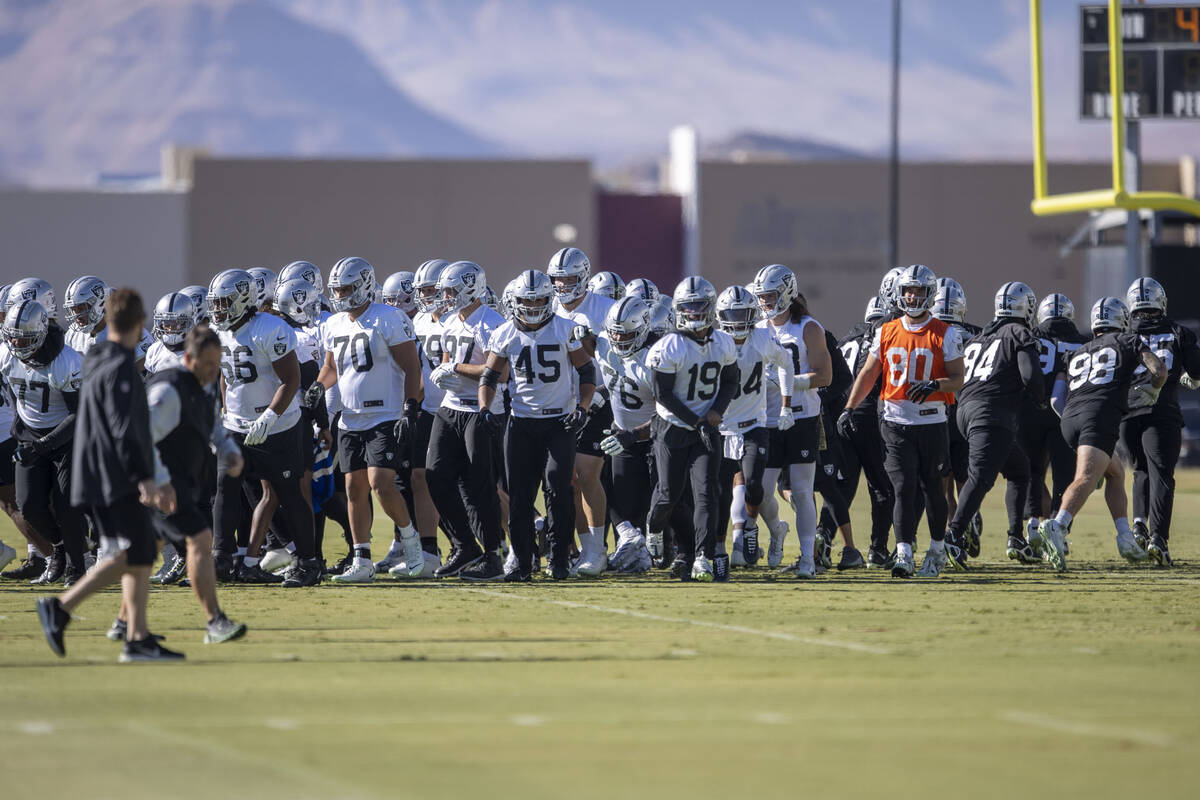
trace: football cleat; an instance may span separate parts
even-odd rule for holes
[[[891,570],[892,577],[897,578],[912,578],[915,571],[915,563],[913,557],[909,554],[903,554],[897,551]]]
[[[1029,546],[1036,557],[1041,559],[1043,554],[1043,545],[1044,541],[1040,532],[1040,521],[1035,523],[1035,520],[1031,518],[1027,524],[1026,538]]]
[[[519,563],[515,553],[515,549],[510,547],[505,558],[503,568],[506,576],[518,570]]]
[[[185,655],[165,648],[152,636],[148,636],[145,640],[126,642],[119,658],[120,663],[168,661],[181,661],[185,659]]]
[[[1118,532],[1116,539],[1118,553],[1124,558],[1132,563],[1139,563],[1145,561],[1150,557],[1146,550],[1138,545],[1132,532],[1123,534]]]
[[[926,551],[920,570],[916,573],[918,577],[938,577],[949,562],[945,546],[941,550],[935,551],[932,547]]]
[[[677,553],[669,567],[669,576],[676,579],[682,579],[689,574],[691,564],[685,555]]]
[[[205,644],[221,643],[241,638],[247,631],[247,626],[243,623],[236,623],[226,617],[224,613],[219,613],[217,617],[206,625]]]
[[[796,563],[793,573],[797,579],[813,579],[819,572],[817,562],[801,558]],[[824,572],[823,567],[819,571]]]
[[[445,563],[435,570],[434,576],[440,578],[458,576],[463,569],[482,557],[482,553],[476,549],[470,550],[453,548]]]
[[[756,564],[761,555],[759,544],[759,529],[753,520],[748,520],[742,532],[742,541],[741,554],[746,565],[753,566]]]
[[[187,560],[182,556],[176,555],[171,561],[166,570],[159,575],[158,583],[162,585],[170,585],[178,583],[186,576],[187,570]]]
[[[638,560],[640,552],[645,549],[645,539],[640,530],[625,525],[618,533],[617,547],[608,559],[608,568],[621,572],[625,571]]]
[[[1066,570],[1065,549],[1065,530],[1063,525],[1055,519],[1048,519],[1041,522],[1039,529],[1039,533],[1042,540],[1042,558],[1059,572]]]
[[[322,564],[317,558],[305,560],[297,560],[282,573],[282,586],[286,588],[294,588],[314,586],[319,585],[323,576]]]
[[[968,557],[967,547],[963,537],[956,536],[951,531],[947,531],[944,538],[947,561],[948,565],[956,569],[963,570],[968,569],[967,563]]]
[[[724,553],[719,553],[714,556],[712,563],[713,573],[713,580],[716,582],[728,582],[729,578],[729,574],[730,560],[728,555]]]
[[[441,559],[435,554],[423,552],[422,556],[424,563],[424,568],[419,577],[426,578],[430,578],[435,577],[435,573],[441,566]],[[389,575],[396,578],[401,578],[418,577],[413,575],[408,569],[406,562],[402,561],[387,571]]]
[[[252,584],[267,584],[282,583],[284,577],[264,571],[258,563],[253,566],[247,566],[244,562],[239,569],[236,580],[241,583]]]
[[[63,575],[63,586],[68,588],[73,585],[85,575],[85,569],[68,564]]]
[[[597,577],[604,573],[608,567],[608,562],[607,555],[602,548],[599,553],[583,553],[575,564],[572,571],[577,575],[588,577]]]
[[[832,535],[823,528],[818,527],[816,531],[814,546],[815,562],[826,568],[832,567],[831,552],[831,545]]]
[[[332,577],[331,582],[342,584],[358,584],[369,583],[373,581],[375,574],[374,564],[369,559],[356,557],[345,571]]]
[[[981,548],[980,531],[973,520],[968,525],[961,542],[958,542],[959,546],[964,550],[969,557],[976,558],[980,555]]]
[[[57,582],[61,580],[66,569],[65,552],[62,545],[55,545],[50,558],[46,559],[44,571],[37,577],[29,582],[33,585],[44,585]]]
[[[402,544],[404,563],[404,570],[398,573],[396,569],[397,565],[388,570],[388,574],[397,577],[417,578],[422,576],[427,568],[426,562],[419,535],[414,531],[410,537],[403,538]]]
[[[1157,565],[1163,567],[1168,567],[1173,566],[1173,562],[1169,553],[1167,541],[1158,536],[1152,537],[1147,547],[1149,557],[1154,560]]]
[[[228,582],[236,580],[237,568],[237,563],[233,556],[224,554],[216,553],[213,558],[215,575],[217,580],[221,582]]]
[[[890,568],[893,563],[894,555],[885,549],[875,547],[871,546],[868,551],[866,563],[867,569],[886,568]]]
[[[46,567],[46,559],[39,554],[33,552],[16,567],[0,574],[0,578],[7,580],[30,580],[39,576],[43,573]]]
[[[1021,537],[1012,536],[1007,539],[1006,553],[1009,559],[1017,561],[1022,564],[1035,564],[1041,561],[1040,556],[1034,552],[1029,543]]]
[[[777,568],[782,564],[783,560],[784,546],[790,527],[786,521],[780,520],[776,526],[771,529],[771,533],[767,557],[768,568]]]
[[[485,555],[464,568],[458,573],[458,577],[464,581],[479,582],[502,581],[505,573],[500,557],[495,553],[486,553]]]
[[[503,580],[508,583],[527,583],[532,582],[532,578],[531,573],[517,568],[515,568],[505,573]]]
[[[282,547],[275,549],[267,550],[260,561],[260,567],[265,571],[271,573],[276,573],[286,569],[292,565],[294,557],[287,549]]]
[[[659,568],[664,567],[665,544],[663,531],[648,531],[646,541],[647,548],[650,553],[653,565]]]
[[[544,575],[549,578],[556,581],[566,580],[571,574],[569,566],[565,563],[557,562],[551,557],[545,569]]]
[[[735,536],[732,550],[730,552],[730,567],[743,567],[747,566],[741,547],[741,537]]]
[[[65,656],[64,635],[67,626],[71,620],[71,616],[63,607],[57,597],[41,597],[36,600],[36,608],[39,620],[48,644],[54,653],[61,657]]]
[[[15,549],[0,541],[0,569],[2,569],[10,563],[16,558],[17,552]]]
[[[1150,537],[1148,528],[1146,522],[1142,520],[1135,520],[1132,527],[1133,536],[1138,546],[1144,549],[1148,549],[1149,541]]]
[[[706,582],[712,582],[715,578],[712,562],[702,555],[697,555],[692,563],[690,576],[693,581]]]
[[[383,558],[375,562],[374,566],[377,573],[389,572],[391,568],[404,563],[404,554],[401,544],[398,540],[394,540],[387,553]]]
[[[865,567],[866,563],[861,552],[854,547],[846,546],[843,549],[837,568],[840,571]]]

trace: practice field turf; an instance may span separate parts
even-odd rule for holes
[[[1176,502],[1173,571],[1119,562],[1099,494],[1076,523],[1068,574],[1005,560],[1001,485],[988,498],[982,563],[970,573],[948,573],[936,581],[897,581],[876,572],[831,573],[805,584],[763,568],[737,572],[729,585],[681,584],[656,575],[516,586],[378,580],[373,586],[286,591],[275,587],[221,587],[225,609],[251,627],[244,641],[205,647],[200,613],[190,590],[173,587],[151,591],[151,627],[189,655],[185,665],[117,665],[118,646],[103,637],[118,605],[115,590],[89,601],[67,632],[67,658],[53,657],[37,624],[32,587],[0,585],[0,750],[5,766],[3,798],[513,797],[532,798],[715,797],[1195,798],[1200,792],[1200,473],[1183,473]],[[865,540],[867,512],[860,499],[854,517]],[[377,551],[390,538],[378,525]]]

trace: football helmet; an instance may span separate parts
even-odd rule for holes
[[[517,284],[520,280],[519,276],[508,283],[502,293],[500,302],[501,312],[506,318],[510,320],[514,318],[514,306],[513,295]]]
[[[190,297],[182,292],[171,292],[161,298],[156,305],[153,313],[152,334],[154,338],[168,346],[177,347],[182,345],[187,334],[195,326],[195,307]]]
[[[1126,294],[1126,303],[1132,315],[1165,316],[1167,308],[1167,297],[1164,289],[1157,280],[1147,277],[1142,277],[1134,281],[1129,287]]]
[[[867,304],[864,315],[864,322],[871,323],[883,319],[887,314],[889,310],[882,299],[878,294],[870,298]]]
[[[53,287],[48,281],[40,278],[33,277],[21,279],[12,284],[6,302],[10,306],[14,305],[17,301],[27,299],[37,301],[51,320],[57,316],[57,309]]]
[[[586,285],[587,291],[615,300],[621,299],[624,292],[624,281],[616,274],[610,271],[602,271],[590,277]]]
[[[1075,309],[1073,303],[1064,293],[1053,293],[1042,299],[1037,310],[1037,320],[1039,324],[1056,319],[1075,320]]]
[[[441,296],[443,313],[455,313],[467,307],[482,297],[487,285],[484,271],[478,264],[468,261],[457,261],[446,266],[438,279],[438,291]]]
[[[35,299],[18,299],[7,311],[2,331],[9,348],[18,359],[26,362],[35,354],[45,341],[49,328],[49,317],[44,307]]]
[[[945,322],[960,324],[964,322],[967,312],[967,307],[964,296],[960,290],[952,286],[947,286],[936,294],[932,312],[933,316]]]
[[[937,293],[936,276],[926,265],[915,264],[904,268],[896,278],[893,284],[893,291],[896,305],[902,312],[911,317],[920,317],[933,306]],[[906,289],[924,289],[924,297],[910,303],[904,299],[904,293]]]
[[[660,296],[650,307],[650,327],[652,332],[659,334],[664,334],[675,329],[675,316],[670,297]]]
[[[11,288],[11,284],[0,285],[0,322],[2,322],[7,308],[7,300],[9,292]]]
[[[332,268],[328,284],[331,306],[335,312],[348,311],[372,302],[375,289],[375,275],[373,266],[367,260],[357,257],[346,257],[338,261]]]
[[[641,297],[634,295],[627,295],[611,306],[605,317],[605,330],[613,351],[620,357],[626,357],[638,351],[644,344],[652,328],[650,307]]]
[[[481,300],[482,304],[497,311],[501,311],[500,301],[493,288],[489,285],[485,285]]]
[[[97,276],[86,275],[77,278],[68,285],[64,297],[64,302],[71,328],[77,331],[90,333],[104,317],[105,301],[109,291],[107,284]]]
[[[745,339],[758,320],[759,308],[756,298],[742,286],[734,285],[723,290],[717,299],[715,310],[717,323],[720,329],[739,340]]]
[[[672,296],[672,305],[677,330],[694,335],[705,336],[711,329],[715,319],[716,290],[707,279],[697,276],[685,278],[678,284]]]
[[[567,247],[556,252],[549,261],[546,272],[553,282],[559,301],[563,303],[570,303],[583,297],[587,292],[587,284],[591,270],[590,260],[582,250],[572,247]]]
[[[392,274],[385,281],[382,288],[382,296],[383,302],[390,306],[396,307],[407,313],[415,309],[413,284],[414,280],[414,273],[407,271],[401,271]]]
[[[766,319],[772,319],[788,310],[797,293],[795,274],[787,267],[780,264],[771,264],[760,269],[748,289],[755,297]]]
[[[212,326],[218,330],[229,330],[247,314],[251,311],[254,305],[254,279],[247,271],[240,269],[229,269],[217,274],[210,284],[206,299]]]
[[[1121,299],[1111,296],[1105,296],[1096,301],[1091,310],[1091,327],[1093,334],[1112,331],[1119,332],[1124,332],[1129,329],[1130,315],[1127,307]]]
[[[320,317],[320,294],[312,284],[301,278],[296,278],[284,282],[277,287],[276,294],[275,309],[293,323],[302,326],[314,325]]]
[[[195,324],[199,324],[208,322],[209,316],[207,305],[207,290],[204,286],[196,285],[191,285],[179,290],[183,294],[187,296],[192,300],[195,318]]]
[[[1028,324],[1032,324],[1036,314],[1037,298],[1032,289],[1022,282],[1011,281],[1004,284],[996,293],[994,303],[994,318],[1011,318],[1022,319]]]
[[[949,277],[939,277],[936,281],[937,288],[939,292],[949,286],[957,289],[962,292],[965,300],[965,291],[959,282],[953,278]]]
[[[642,278],[636,278],[627,283],[624,287],[622,296],[637,295],[649,306],[653,306],[661,296],[659,289],[653,282],[648,279]]]
[[[274,301],[275,289],[277,282],[277,277],[274,271],[265,267],[251,267],[246,270],[253,278],[255,282],[255,306],[262,310]]]
[[[878,294],[888,311],[897,307],[897,296],[895,284],[900,275],[904,272],[904,268],[898,267],[893,267],[885,273],[881,281]]]
[[[438,281],[443,271],[451,263],[443,259],[432,259],[424,262],[415,271],[413,280],[414,298],[417,307],[421,312],[432,313],[439,310],[441,302]]]
[[[311,262],[303,260],[298,260],[290,263],[280,270],[276,284],[277,288],[289,280],[302,279],[314,287],[318,295],[322,293],[324,288],[321,272],[319,268]]]
[[[513,320],[521,326],[529,329],[538,328],[554,316],[553,299],[555,295],[554,285],[548,275],[537,270],[530,269],[524,271],[510,284]]]

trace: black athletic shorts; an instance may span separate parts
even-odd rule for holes
[[[14,485],[15,481],[15,466],[13,458],[18,442],[17,437],[13,436],[7,440],[0,444],[0,486]]]
[[[1084,445],[1098,448],[1111,457],[1115,449],[1119,434],[1121,419],[1119,411],[1106,407],[1093,406],[1082,410],[1086,413],[1075,414],[1061,419],[1061,429],[1064,440],[1074,451]]]
[[[397,470],[401,467],[398,457],[398,443],[395,436],[395,421],[386,421],[363,431],[341,430],[338,445],[339,462],[342,470],[347,473],[373,467]]]
[[[245,463],[243,475],[249,479],[273,481],[297,480],[304,472],[304,465],[310,461],[310,456],[306,453],[312,449],[310,430],[298,422],[287,430],[272,433],[264,442],[250,447],[244,443],[245,434],[231,431],[232,436],[240,445]]]
[[[614,422],[610,401],[601,408],[593,412],[589,415],[587,423],[577,436],[576,452],[603,458],[604,454],[600,447],[600,442],[606,437],[605,430],[611,428]]]
[[[777,459],[774,452],[774,440],[772,440],[772,452],[768,461],[769,466],[779,462],[781,468],[796,464],[816,463],[820,444],[820,414],[811,417],[795,419],[793,426],[782,433],[782,443],[781,452]]]
[[[148,566],[153,564],[158,555],[157,540],[149,509],[141,504],[136,494],[128,494],[108,506],[92,506],[90,516],[97,528],[101,539],[101,551],[109,555],[124,550],[129,566]]]
[[[416,435],[411,465],[412,469],[425,469],[433,422],[435,415],[423,409],[419,413],[417,424]]]
[[[956,404],[947,407],[949,452],[949,457],[947,461],[948,475],[952,475],[957,482],[963,483],[967,480],[968,474],[969,449],[965,430],[960,429],[958,422],[958,411],[960,407]]]
[[[201,499],[207,490],[194,487],[182,481],[172,480],[176,495],[177,506],[175,512],[166,516],[158,511],[152,511],[152,519],[161,537],[178,547],[185,546],[187,538],[212,528],[211,506],[205,506]]]
[[[786,449],[786,432],[781,431],[777,428],[769,428],[769,437],[768,456],[766,464],[766,468],[773,469],[783,469],[786,465],[784,457]]]

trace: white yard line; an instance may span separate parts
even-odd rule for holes
[[[779,631],[764,630],[737,625],[687,618],[671,617],[627,609],[595,605],[591,604],[475,588],[464,588],[460,591],[514,600],[540,602],[567,608],[580,609],[669,623],[691,625],[778,640],[887,656],[892,649],[880,646],[834,639],[802,636]]]
[[[1082,736],[1133,741],[1145,745],[1162,748],[1170,747],[1172,742],[1171,737],[1158,732],[1125,728],[1064,719],[1030,712],[1011,710],[997,714],[1001,720]]]

